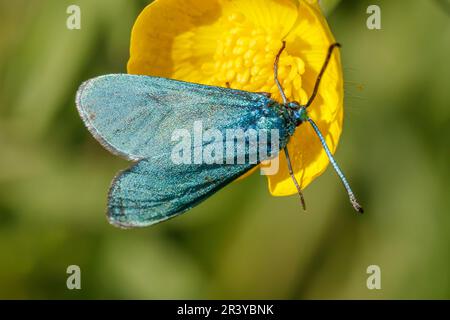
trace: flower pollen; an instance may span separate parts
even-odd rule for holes
[[[211,58],[206,60],[201,66],[201,71],[206,82],[211,85],[224,87],[228,85],[232,88],[254,92],[269,92],[276,100],[281,101],[281,96],[274,80],[274,60],[282,44],[283,35],[281,29],[266,29],[255,26],[247,20],[245,16],[239,13],[233,13],[226,17],[222,18],[220,22],[220,29],[225,31],[220,35]],[[305,63],[300,57],[289,55],[289,50],[285,50],[280,58],[279,69],[279,76],[282,81],[282,85],[287,96],[292,98],[296,101],[303,102],[307,100],[307,95],[302,86],[302,76],[305,72]],[[187,56],[195,56],[195,47],[191,47],[192,53],[183,52]]]

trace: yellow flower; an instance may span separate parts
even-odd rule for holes
[[[128,73],[165,77],[191,82],[225,87],[228,83],[232,88],[255,92],[269,92],[275,100],[280,101],[280,95],[273,78],[273,67],[275,56],[285,39],[288,44],[280,60],[280,78],[288,99],[305,104],[312,91],[316,78],[325,58],[329,45],[335,41],[316,0],[156,0],[143,10],[133,27],[128,68]],[[318,95],[309,109],[309,115],[319,126],[332,152],[336,149],[342,131],[343,113],[343,79],[339,54],[336,50],[321,83]],[[329,161],[317,137],[309,126],[301,125],[290,140],[288,146],[296,178],[303,189],[313,180],[325,171]],[[284,153],[280,153],[280,169],[277,175],[268,176],[271,195],[282,196],[298,193],[289,175]]]

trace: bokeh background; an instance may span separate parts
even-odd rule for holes
[[[265,178],[255,174],[244,181],[232,184],[187,214],[157,226],[140,230],[119,230],[109,225],[105,218],[106,195],[112,176],[130,164],[105,151],[85,129],[75,109],[74,96],[78,86],[84,80],[102,74],[126,71],[130,31],[136,17],[149,1],[111,0],[0,1],[0,298],[104,298],[125,299],[198,298],[377,299],[450,298],[450,162],[449,145],[450,115],[450,21],[448,1],[421,0],[369,1],[330,1],[325,4],[329,23],[337,39],[344,44],[342,53],[346,84],[346,111],[344,132],[337,155],[367,212],[364,216],[356,215],[347,201],[345,192],[330,168],[305,191],[309,209],[307,214],[301,212],[297,197],[275,198],[269,195]],[[71,4],[81,5],[83,29],[70,31],[66,27],[66,8]],[[82,290],[69,291],[66,287],[66,267],[73,264],[81,266]],[[382,30],[368,30],[366,9],[369,4],[379,4],[382,10]],[[382,289],[370,291],[366,286],[366,267],[379,264],[382,274]]]

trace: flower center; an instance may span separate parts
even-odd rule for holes
[[[212,61],[203,63],[201,70],[209,79],[209,85],[224,86],[228,85],[232,88],[255,92],[269,92],[275,100],[281,101],[281,96],[274,80],[274,72],[273,68],[276,55],[281,47],[283,36],[281,29],[270,30],[256,27],[241,14],[233,13],[221,19],[221,29],[225,31],[219,37]],[[279,65],[279,78],[288,99],[303,102],[307,100],[306,92],[302,88],[302,76],[305,71],[305,62],[300,58],[289,54],[289,46],[281,55]]]

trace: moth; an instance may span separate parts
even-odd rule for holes
[[[180,215],[197,205],[234,180],[264,161],[276,157],[281,151],[286,154],[289,172],[300,196],[302,205],[305,209],[304,197],[294,175],[287,147],[287,143],[298,127],[307,123],[314,129],[333,167],[344,185],[354,209],[362,214],[363,210],[329,149],[323,136],[313,119],[308,116],[308,109],[316,97],[322,77],[329,63],[333,50],[341,45],[335,43],[330,46],[324,63],[318,76],[311,96],[306,104],[288,101],[278,78],[278,65],[280,56],[286,45],[284,41],[282,47],[275,58],[274,69],[274,78],[283,99],[283,104],[271,99],[269,94],[251,92],[185,82],[156,77],[121,74],[111,74],[88,80],[81,85],[76,96],[76,105],[81,118],[89,131],[105,148],[114,154],[135,162],[131,167],[119,173],[113,180],[109,191],[107,216],[110,223],[121,228],[143,227],[152,225]],[[202,119],[204,126],[216,128],[222,132],[235,127],[269,131],[278,130],[278,148],[267,153],[266,157],[258,155],[257,163],[238,163],[228,166],[225,160],[221,163],[175,164],[171,159],[173,145],[172,132],[176,129],[189,129],[197,119]],[[236,157],[248,158],[253,155],[249,147],[237,150]],[[192,144],[192,154],[205,146],[205,142]]]

